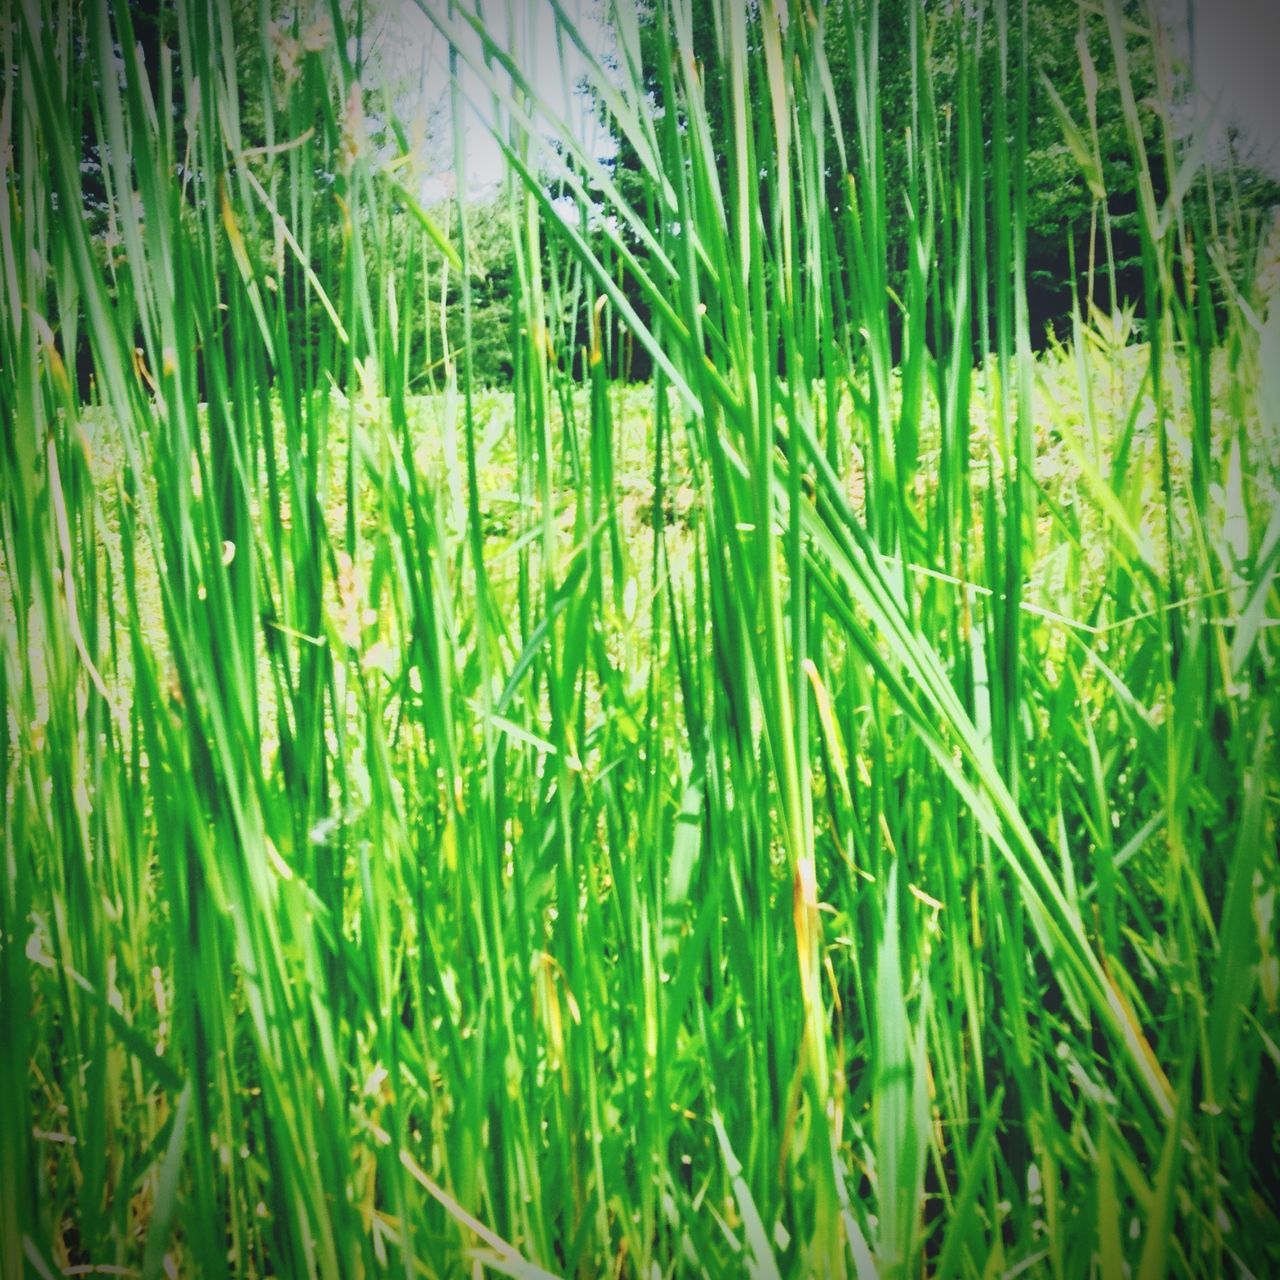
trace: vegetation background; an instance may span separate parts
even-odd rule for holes
[[[1269,1275],[1279,1263],[1275,625],[1280,618],[1280,245],[1274,181],[1196,126],[1173,32],[1152,9],[1119,1],[797,5],[615,0],[604,55],[564,4],[421,3],[448,75],[404,118],[405,89],[378,70],[385,13],[368,0],[294,8],[263,0],[13,0],[0,21],[0,416],[4,869],[0,882],[0,1272],[6,1275],[541,1276]],[[528,63],[530,25],[553,28],[614,148],[597,156]],[[474,98],[508,165],[496,194],[471,190],[462,98]],[[451,148],[452,192],[428,180],[417,129]]]

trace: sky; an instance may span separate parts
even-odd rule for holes
[[[597,154],[608,153],[608,137],[586,98],[573,90],[587,67],[582,55],[567,42],[558,43],[553,10],[548,0],[482,0],[485,19],[493,38],[516,52],[516,60],[539,96],[572,123],[575,134]],[[428,109],[406,113],[424,119],[434,103],[448,103],[448,45],[415,0],[392,0],[399,7],[382,38],[382,59],[391,72],[421,83],[423,100]],[[503,175],[503,154],[485,121],[491,94],[464,65],[461,82],[463,95],[478,105],[467,108],[465,162],[468,189],[482,190],[497,183]],[[435,139],[422,139],[426,160],[422,194],[427,199],[452,189],[453,148],[447,113]],[[611,36],[601,16],[605,5],[598,0],[560,0],[594,54],[599,57],[611,44]],[[447,0],[422,0],[425,7],[443,15]],[[473,35],[467,47],[478,56],[481,43]]]
[[[1209,135],[1208,155],[1222,152],[1229,124],[1236,126],[1253,149],[1251,159],[1280,178],[1280,0],[1156,0],[1175,31],[1175,41],[1184,57],[1189,49],[1197,86],[1196,112]],[[485,17],[500,41],[511,42],[540,96],[567,114],[578,134],[598,155],[609,145],[586,100],[573,94],[572,87],[584,70],[581,57],[570,47],[562,64],[550,0],[484,0]],[[383,57],[387,66],[423,87],[423,102],[444,101],[448,96],[447,45],[413,0],[393,0],[393,15],[384,34]],[[480,115],[472,110],[467,123],[466,166],[469,189],[484,189],[502,177],[502,155]],[[423,136],[424,172],[422,197],[445,194],[452,186],[452,150],[448,128],[437,128],[435,140]],[[600,0],[561,0],[597,54],[609,47],[610,36],[600,14],[604,7]],[[474,76],[464,73],[463,91],[483,104],[489,98]],[[442,12],[447,0],[422,0]],[[418,108],[405,114],[425,120],[428,112]]]
[[[1236,123],[1259,148],[1258,161],[1280,178],[1280,0],[1192,0],[1189,6],[1194,34],[1193,68],[1206,112],[1216,112],[1215,126],[1220,130],[1228,123]]]

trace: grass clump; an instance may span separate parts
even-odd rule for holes
[[[1249,235],[1173,135],[1180,181],[1158,187],[1128,67],[1154,26],[1106,5],[1103,41],[1139,175],[1143,297],[1109,310],[1075,289],[1069,341],[1035,351],[1026,302],[1028,11],[997,4],[919,9],[908,48],[915,144],[904,193],[884,183],[875,6],[614,5],[615,65],[596,65],[570,13],[547,7],[635,161],[631,182],[590,154],[479,5],[423,6],[451,56],[453,97],[483,92],[504,155],[515,297],[508,390],[483,389],[474,373],[468,200],[445,216],[414,199],[405,133],[365,85],[359,11],[293,17],[178,0],[149,62],[126,5],[19,5],[4,23],[3,496],[5,876],[0,877],[0,1259],[3,1274],[402,1275],[1083,1275],[1269,1273],[1277,1256],[1275,841],[1276,403],[1265,372],[1276,341],[1265,244],[1247,280],[1227,262]],[[626,387],[608,376],[624,343],[648,353],[652,382]],[[452,348],[436,302],[457,287],[463,343]],[[422,327],[445,333],[446,353],[417,368]],[[948,112],[933,102],[946,48]]]

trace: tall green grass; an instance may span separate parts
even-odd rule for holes
[[[1276,1163],[1275,704],[1277,418],[1264,375],[1276,306],[1226,268],[1233,213],[1191,198],[1204,178],[1172,135],[1173,187],[1162,203],[1152,178],[1126,51],[1158,36],[1146,15],[1082,9],[1093,60],[1115,66],[1139,172],[1147,287],[1139,317],[1080,298],[1069,346],[1034,355],[1025,295],[1027,10],[990,4],[915,14],[909,194],[886,182],[874,2],[790,8],[713,0],[716,76],[695,59],[691,0],[657,0],[663,60],[646,68],[635,9],[617,3],[612,70],[554,0],[528,20],[553,20],[641,163],[641,200],[625,196],[521,63],[521,11],[501,24],[464,0],[422,7],[450,49],[455,107],[479,94],[510,164],[504,196],[518,272],[509,394],[477,387],[468,345],[445,351],[422,398],[413,340],[456,280],[469,327],[473,281],[463,135],[454,208],[422,209],[401,128],[376,145],[359,16],[335,4],[295,19],[178,0],[169,52],[143,66],[126,5],[21,2],[3,23],[3,489],[5,866],[0,912],[0,1252],[4,1276],[121,1267],[144,1275],[749,1275],[1268,1274],[1280,1244],[1265,1180]],[[652,353],[652,388],[611,386],[607,356],[627,340]],[[888,226],[904,219],[912,251],[903,296],[890,296]],[[86,141],[102,156],[100,228],[80,217]],[[949,113],[938,110],[934,41],[956,50]],[[828,171],[850,175],[837,213],[826,198]],[[1097,122],[1073,121],[1086,157]]]

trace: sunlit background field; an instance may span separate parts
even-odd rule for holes
[[[0,1274],[240,1277],[1092,1277],[1273,1276],[1280,1267],[1280,1062],[1276,744],[1280,534],[1280,188],[1256,144],[1199,113],[1181,13],[1116,3],[706,3],[326,5],[296,10],[274,0],[18,0],[3,9],[0,93],[0,578],[4,871],[0,878]]]

